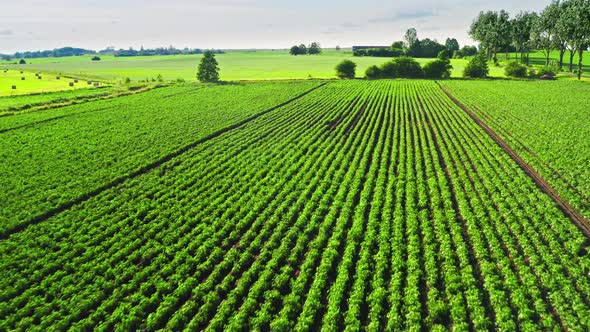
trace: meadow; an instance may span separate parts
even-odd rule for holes
[[[435,82],[426,80],[327,81],[302,80],[213,84],[177,84],[132,95],[47,110],[0,117],[0,168],[3,173],[0,197],[0,330],[230,330],[371,330],[583,330],[590,325],[590,233],[585,233],[497,142]],[[583,167],[588,151],[575,155],[576,135],[586,136],[588,127],[582,119],[590,118],[588,100],[567,97],[590,95],[590,85],[583,82],[456,81],[440,82],[493,128],[576,207],[587,212],[579,200],[588,196],[588,173]],[[562,177],[551,176],[550,169],[557,169]],[[575,196],[572,186],[584,195]]]
[[[44,93],[58,91],[67,91],[79,89],[85,89],[89,87],[93,87],[93,85],[89,85],[87,81],[81,81],[75,82],[75,79],[66,77],[60,74],[43,72],[30,68],[25,68],[22,64],[21,66],[8,69],[0,69],[0,97],[37,93]],[[69,86],[71,82],[74,86]],[[12,88],[16,85],[16,89]],[[40,74],[38,77],[36,74]]]
[[[349,59],[357,63],[357,76],[363,77],[366,69],[372,65],[379,65],[389,60],[388,58],[366,57],[353,57],[351,52],[346,50],[338,51],[328,50],[323,54],[315,56],[290,56],[286,50],[276,51],[268,51],[262,50],[257,52],[233,51],[216,56],[220,69],[220,78],[227,81],[246,80],[304,79],[313,78],[335,78],[335,66],[344,59]],[[160,75],[166,80],[175,80],[179,78],[189,81],[196,81],[196,69],[202,55],[177,55],[172,56],[124,57],[101,56],[101,61],[91,61],[91,56],[86,56],[62,58],[53,58],[31,59],[32,63],[21,66],[29,70],[34,70],[55,73],[67,73],[71,75],[96,79],[120,81],[129,78],[134,81],[141,80],[150,80]],[[464,68],[468,60],[462,59],[452,59],[453,68],[452,77],[461,77]],[[497,67],[491,67],[490,76],[495,77],[504,77],[503,68]],[[433,59],[416,59],[423,65]]]

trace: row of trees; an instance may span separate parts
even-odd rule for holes
[[[81,48],[66,47],[50,50],[39,51],[29,52],[31,51],[23,52],[16,52],[13,56],[7,55],[3,55],[3,60],[11,60],[11,58],[21,59],[25,58],[28,59],[33,58],[56,57],[60,57],[77,56],[89,54],[94,54],[97,52],[95,51]]]
[[[559,68],[563,69],[565,52],[570,51],[569,68],[572,72],[574,55],[578,53],[578,78],[581,78],[583,53],[590,45],[590,0],[567,0],[561,1],[557,0],[548,5],[542,12],[538,13],[525,11],[519,13],[512,19],[506,10],[481,12],[474,20],[470,28],[469,33],[472,38],[480,43],[487,54],[488,59],[492,59],[497,63],[497,54],[504,50],[508,51],[510,47],[514,47],[520,54],[520,60],[525,64],[529,65],[529,51],[536,48],[545,54],[545,66],[549,65],[551,51],[559,50]]]
[[[304,55],[308,54],[311,55],[320,54],[322,51],[320,44],[316,42],[312,42],[309,46],[304,45],[306,44],[295,45],[291,47],[290,52],[291,55]]]
[[[144,49],[143,46],[138,50],[134,50],[133,48],[116,50],[109,48],[105,50],[100,51],[101,54],[111,54],[117,57],[147,56],[166,55],[196,54],[202,54],[205,52],[200,49],[192,49],[186,48],[182,49],[178,49],[172,46],[166,48]],[[221,50],[211,50],[217,54],[222,54],[225,52]]]
[[[451,57],[458,58],[475,55],[478,49],[474,46],[465,46],[461,49],[458,41],[454,38],[447,38],[444,44],[440,44],[438,41],[427,38],[420,40],[416,28],[409,28],[406,32],[402,41],[396,41],[388,48],[378,48],[358,49],[354,51],[354,56],[370,56],[391,57],[408,56],[416,58],[436,58],[441,51],[446,51]]]
[[[422,66],[413,58],[405,56],[398,57],[379,66],[373,65],[366,69],[365,77],[369,79],[398,78],[419,78],[442,79],[450,78],[452,68],[447,50],[443,50],[438,54],[436,59]],[[356,72],[356,64],[347,59],[339,63],[336,67],[336,75],[342,79],[351,79],[355,78]]]

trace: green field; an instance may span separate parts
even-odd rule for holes
[[[590,240],[556,204],[490,136],[434,82],[425,80],[302,81],[175,85],[128,96],[0,118],[0,185],[0,330],[205,331],[413,330],[584,331],[590,324]],[[442,83],[512,144],[518,140],[538,158],[524,157],[536,167],[545,163],[559,170],[583,197],[588,197],[588,146],[574,139],[587,137],[590,110],[584,97],[590,93],[590,86],[582,82],[495,81],[451,81]],[[94,65],[97,75],[108,75],[137,61],[138,79],[154,67],[183,63],[170,77],[190,72],[198,57],[157,57],[86,62],[36,63],[29,66],[67,66],[82,71]],[[277,61],[299,68],[300,61],[326,61],[313,70],[329,72],[338,55],[295,58],[272,54],[249,74],[272,75],[262,69]],[[244,63],[256,56],[226,54],[218,57],[224,71],[231,72],[224,59]],[[567,188],[540,168],[566,198],[583,210]],[[285,74],[306,76],[312,65]]]
[[[569,200],[576,208],[584,213],[590,219],[590,153],[590,115],[590,100],[586,96],[590,96],[590,85],[577,82],[515,82],[474,81],[470,82],[447,81],[443,83],[453,93],[476,111],[483,118],[532,165],[560,191],[561,195]]]
[[[88,85],[86,81],[79,81],[77,84],[73,79],[54,74],[51,74],[21,65],[15,69],[8,69],[0,70],[0,97],[5,96],[11,96],[35,93],[44,93],[58,91],[67,91],[92,87],[92,85]],[[35,74],[40,72],[40,79]],[[70,83],[74,83],[73,87],[68,86]],[[17,89],[12,89],[14,84]]]
[[[220,66],[220,79],[225,80],[258,80],[281,79],[335,78],[335,66],[344,59],[350,59],[357,63],[357,76],[363,77],[366,69],[372,65],[379,65],[386,62],[389,58],[365,57],[353,57],[351,52],[344,52],[329,51],[324,54],[316,56],[291,56],[285,51],[260,51],[258,52],[230,52],[216,56]],[[122,80],[128,77],[133,80],[143,80],[155,78],[161,74],[165,80],[174,80],[178,78],[196,81],[196,70],[202,55],[178,55],[171,56],[123,57],[101,56],[102,61],[91,61],[89,56],[58,58],[32,59],[33,63],[23,66],[28,69],[49,72],[60,72],[78,76],[109,80]],[[454,67],[452,77],[461,77],[467,60],[451,60]],[[504,77],[503,68],[491,67],[490,75],[494,77]],[[433,59],[416,59],[423,65]]]
[[[49,105],[60,104],[75,101],[80,101],[109,95],[116,90],[111,87],[102,87],[100,88],[95,88],[77,89],[35,94],[29,94],[0,97],[0,115],[14,114],[16,112],[28,110],[38,106],[40,107]]]

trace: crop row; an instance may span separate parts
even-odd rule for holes
[[[0,242],[0,325],[2,329],[184,330],[340,330],[464,329],[482,330],[579,329],[590,324],[590,259],[582,250],[587,240],[502,150],[431,82],[391,81],[353,81],[328,84],[239,128],[206,142],[148,172],[127,181]]]
[[[318,83],[295,85],[291,83],[261,83],[240,85],[212,86],[195,89],[189,87],[157,89],[143,94],[90,103],[42,112],[0,118],[0,122],[19,122],[18,128],[0,133],[0,148],[2,152],[0,185],[3,189],[0,195],[0,234],[4,235],[20,225],[28,223],[47,212],[60,207],[112,182],[125,177],[160,159],[217,131],[248,118],[273,106],[297,96],[311,89]]]
[[[590,133],[590,124],[584,120],[590,118],[590,103],[584,98],[576,98],[571,96],[584,96],[590,94],[590,86],[569,81],[547,82],[486,82],[467,83],[463,82],[445,82],[444,85],[458,98],[475,112],[506,141],[530,164],[559,191],[560,195],[590,219],[590,170],[587,166],[590,162],[590,140],[585,139]]]

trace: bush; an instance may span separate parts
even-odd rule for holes
[[[555,76],[557,71],[556,69],[550,66],[546,66],[539,68],[537,71],[537,77],[542,77],[547,75],[550,76]]]
[[[100,57],[96,56],[95,56],[90,59],[93,61],[99,61],[102,59]]]
[[[489,69],[486,57],[484,53],[480,53],[470,59],[464,70],[463,75],[464,77],[477,78],[482,78],[487,77],[488,73],[489,73]]]
[[[336,74],[339,78],[344,79],[351,79],[355,78],[356,68],[356,64],[353,62],[349,60],[345,59],[336,66]]]
[[[441,60],[449,60],[450,58],[449,52],[447,50],[443,50],[438,53],[437,58]]]
[[[511,61],[506,64],[505,68],[505,72],[506,76],[512,77],[523,78],[527,76],[527,66],[523,64],[516,61]]]
[[[366,71],[365,72],[365,77],[369,79],[377,79],[381,77],[382,73],[381,74],[381,70],[378,66],[374,65],[369,67],[368,67]]]
[[[394,60],[398,66],[397,71],[398,69],[398,77],[403,78],[418,78],[423,77],[423,71],[419,63],[414,59],[410,57],[401,57]]]
[[[450,78],[452,66],[449,60],[435,59],[437,60],[432,61],[428,63],[423,67],[424,75],[426,78],[437,79],[445,79]]]
[[[26,61],[24,59],[20,59],[19,64],[22,64],[20,65],[25,64],[26,64]]]

